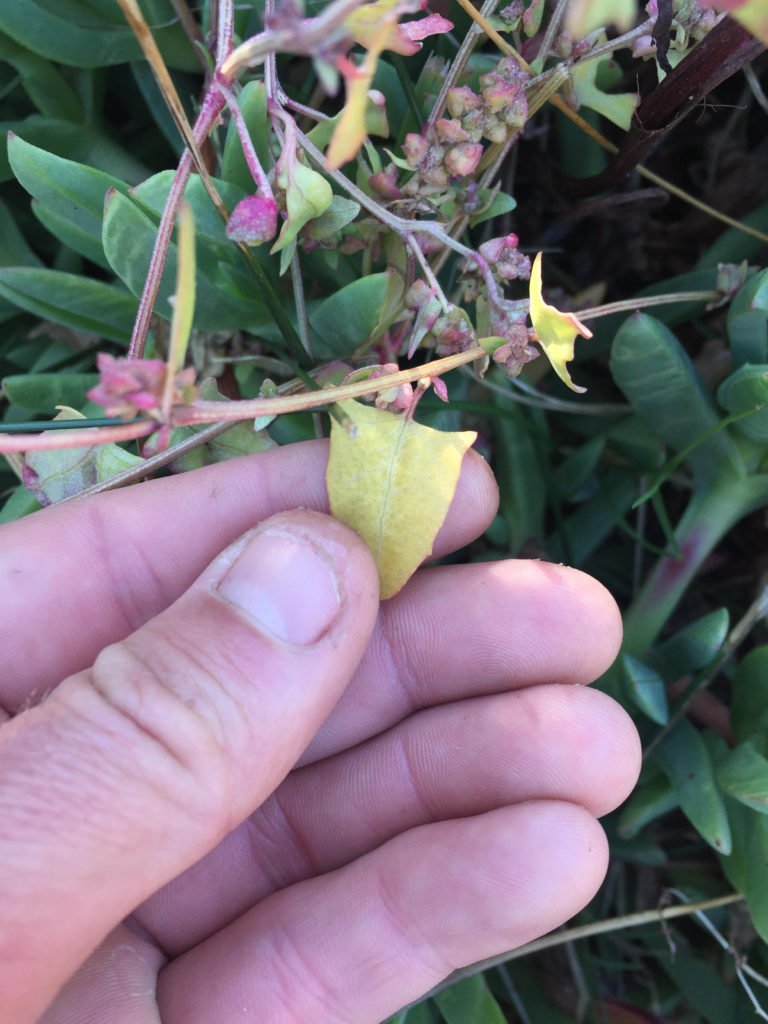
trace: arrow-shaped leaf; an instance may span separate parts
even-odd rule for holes
[[[330,458],[326,478],[332,514],[358,532],[371,549],[379,571],[381,598],[389,598],[401,589],[419,565],[430,555],[435,537],[445,518],[457,485],[463,455],[477,437],[474,432],[445,433],[423,426],[410,419],[352,401],[345,401],[336,406],[340,416],[332,421]]]

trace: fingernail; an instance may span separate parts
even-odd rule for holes
[[[300,646],[308,646],[318,641],[330,628],[342,608],[341,590],[332,555],[309,537],[284,530],[268,529],[254,533],[218,586],[218,591],[224,598],[247,614],[261,630],[285,642]]]

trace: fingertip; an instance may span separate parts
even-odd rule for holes
[[[486,530],[496,515],[499,503],[499,492],[498,485],[489,464],[479,453],[469,449],[464,456],[456,490],[445,520],[435,539],[432,555],[437,557],[450,553],[472,542]]]

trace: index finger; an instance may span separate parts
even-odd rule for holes
[[[277,512],[299,507],[328,511],[325,477],[329,443],[311,440],[232,460],[186,474],[156,480],[43,510],[0,529],[0,644],[5,656],[5,672],[0,684],[0,705],[9,713],[40,698],[66,676],[89,666],[103,647],[125,637],[178,598],[216,554],[253,525]],[[481,457],[471,451],[464,460],[456,496],[434,545],[436,557],[457,549],[481,534],[496,512],[497,489],[489,468]]]

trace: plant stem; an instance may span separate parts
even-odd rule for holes
[[[157,430],[158,424],[151,420],[142,421],[106,427],[64,430],[55,433],[41,432],[30,434],[7,434],[0,437],[0,454],[38,450],[57,450],[81,447],[90,447],[95,445],[136,439],[147,436]]]
[[[192,157],[189,150],[185,149],[173,179],[163,211],[154,244],[147,275],[141,297],[128,351],[128,358],[140,358],[143,354],[150,322],[160,285],[167,258],[176,216],[192,169]],[[193,130],[195,138],[200,142],[205,139],[215,123],[224,106],[224,98],[218,89],[208,89]]]
[[[624,651],[640,657],[655,640],[705,559],[731,527],[743,517],[768,501],[768,476],[738,477],[732,475],[710,491],[696,490],[674,534],[682,555],[681,559],[665,556],[659,560],[624,617]]]
[[[745,897],[737,892],[693,903],[652,909],[564,929],[551,933],[512,950],[457,970],[427,994],[431,996],[454,984],[458,981],[512,960],[549,948],[601,934],[652,924],[660,924],[671,919],[688,916],[744,901]]]

